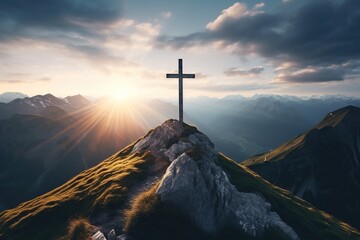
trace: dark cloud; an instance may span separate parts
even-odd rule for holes
[[[285,6],[277,12],[268,13],[264,12],[253,12],[248,8],[243,11],[244,5],[235,4],[224,12],[214,21],[208,25],[206,31],[181,37],[159,37],[159,46],[165,46],[177,48],[200,45],[216,42],[221,42],[224,48],[230,45],[235,47],[234,54],[254,53],[269,59],[277,66],[281,66],[285,63],[291,63],[291,70],[296,71],[311,68],[315,69],[314,74],[308,74],[313,80],[305,79],[306,73],[295,79],[291,78],[287,80],[296,82],[335,81],[346,79],[349,70],[346,65],[349,62],[358,60],[360,56],[360,0],[345,0],[341,1],[331,0],[318,0],[316,1],[305,1],[299,8],[288,11]],[[323,70],[333,66],[343,69],[343,73],[327,70]],[[278,70],[279,74],[290,76],[289,69],[282,68],[285,72]],[[331,73],[335,75],[333,77],[327,76]],[[238,14],[235,18],[234,12]]]
[[[85,29],[84,24],[102,24],[111,22],[117,19],[121,16],[122,8],[122,0],[109,0],[105,1],[101,0],[25,0],[2,0],[0,3],[0,22],[1,36],[2,38],[13,37],[12,35],[21,35],[22,33],[30,28],[40,31],[46,29],[52,31],[71,31],[78,32]]]
[[[264,68],[260,66],[258,66],[248,69],[230,68],[224,71],[224,74],[227,76],[241,76],[248,77],[255,76],[261,74],[264,70]]]
[[[304,83],[307,82],[323,82],[336,81],[340,81],[344,80],[344,71],[340,69],[305,69],[298,72],[291,73],[286,75],[281,76],[277,79],[281,82],[285,81],[290,82]]]
[[[63,46],[71,51],[77,51],[82,54],[88,56],[99,56],[111,58],[111,53],[108,53],[102,43],[109,36],[102,31],[108,27],[108,25],[121,19],[122,17],[122,0],[32,0],[0,0],[0,42],[40,41]]]

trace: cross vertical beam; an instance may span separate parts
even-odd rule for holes
[[[182,124],[183,122],[183,78],[195,78],[195,74],[184,74],[183,71],[183,63],[182,59],[178,59],[178,74],[166,74],[166,77],[169,78],[178,78],[179,86],[179,120]]]
[[[183,120],[183,72],[182,59],[180,59],[178,60],[178,64],[179,82],[179,120],[182,124]]]

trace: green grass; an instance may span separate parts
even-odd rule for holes
[[[238,190],[244,192],[259,192],[265,199],[271,203],[273,210],[277,212],[283,220],[287,223],[297,232],[301,239],[334,240],[360,240],[360,233],[349,225],[338,220],[332,216],[315,208],[314,206],[286,191],[271,184],[252,171],[228,158],[220,154],[219,156],[218,163],[228,175],[231,183],[235,185]]]
[[[121,206],[125,200],[128,189],[146,177],[146,170],[148,169],[149,159],[153,158],[148,152],[141,155],[130,154],[133,144],[120,152],[110,157],[94,167],[81,173],[63,185],[50,192],[22,204],[13,209],[8,210],[0,213],[0,239],[7,239],[18,240],[29,239],[30,235],[32,240],[55,239],[66,234],[67,224],[70,218],[81,217],[87,218],[94,214],[101,211],[108,210]]]

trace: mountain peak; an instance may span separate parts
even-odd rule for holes
[[[176,208],[187,214],[192,222],[193,222],[205,233],[215,235],[224,230],[225,227],[230,227],[237,232],[242,232],[253,237],[262,237],[264,233],[269,229],[276,229],[289,239],[300,239],[293,229],[284,222],[277,213],[271,210],[271,204],[261,196],[255,193],[251,193],[239,192],[236,188],[230,181],[223,169],[218,164],[218,153],[209,145],[200,145],[204,148],[191,152],[185,152],[181,154],[171,163],[156,189],[156,193],[162,203]],[[179,144],[175,149],[182,149],[182,146],[187,146]],[[199,140],[195,138],[195,143]]]
[[[135,144],[132,153],[140,151],[151,151],[151,153],[157,157],[164,157],[171,161],[172,161],[181,154],[193,148],[214,148],[214,145],[208,137],[199,131],[198,131],[196,127],[191,126],[185,123],[182,123],[177,120],[169,119],[160,126],[152,130]]]
[[[167,158],[171,163],[162,178],[156,190],[156,194],[162,203],[177,208],[187,215],[202,231],[208,234],[217,234],[229,225],[236,231],[242,232],[253,237],[259,237],[270,228],[276,229],[291,239],[300,239],[294,230],[284,222],[276,212],[271,211],[271,204],[258,194],[239,192],[231,183],[223,169],[217,164],[219,155],[210,139],[195,128],[179,121],[171,119],[156,128],[134,145],[132,152],[149,152],[159,158]]]
[[[344,107],[335,111],[328,113],[325,117],[315,128],[320,129],[326,127],[335,127],[344,122],[352,121],[360,119],[360,108],[350,105],[345,107]]]
[[[359,143],[360,135],[360,108],[352,106],[348,106],[327,114],[323,120],[312,129],[283,144],[271,151],[249,158],[241,164],[248,167],[270,182],[276,185],[288,190],[319,208],[334,215],[336,217],[346,221],[358,228],[360,227],[359,217],[360,209],[358,202],[360,195],[360,170],[359,165],[360,147]]]

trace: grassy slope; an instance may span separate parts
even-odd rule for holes
[[[247,166],[254,166],[268,162],[274,162],[283,160],[287,155],[295,150],[301,149],[305,143],[306,136],[312,131],[310,130],[283,144],[271,151],[261,154],[256,155],[242,162],[242,165]],[[360,108],[350,106],[343,108],[333,112],[333,113],[329,114],[318,124],[313,128],[319,130],[325,127],[335,127],[341,123],[348,115],[352,113],[359,116]]]
[[[351,240],[360,239],[360,234],[357,230],[346,224],[336,219],[330,215],[317,209],[307,202],[296,197],[289,192],[273,185],[261,178],[259,175],[229,159],[222,155],[219,155],[219,163],[228,175],[232,183],[236,186],[239,191],[250,192],[259,192],[271,203],[274,210],[280,215],[283,220],[293,227],[295,231],[299,234],[301,239],[334,240]]]
[[[303,141],[306,135],[306,133],[305,133],[298,136],[294,139],[281,145],[275,149],[269,152],[263,154],[259,154],[252,157],[248,159],[241,163],[242,165],[247,166],[261,164],[265,162],[268,162],[281,160],[290,153],[296,149],[301,148],[303,144]]]
[[[66,232],[66,227],[70,217],[88,217],[93,213],[100,210],[110,209],[123,203],[128,189],[139,181],[145,177],[148,164],[146,160],[152,157],[148,153],[142,156],[130,155],[129,151],[133,148],[130,146],[105,160],[97,166],[83,172],[55,190],[24,203],[15,208],[0,213],[0,239],[29,239],[30,236],[32,240],[43,239],[55,239]]]

